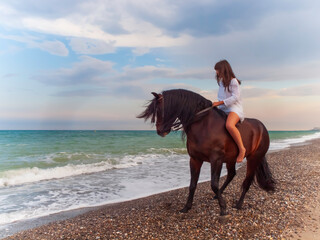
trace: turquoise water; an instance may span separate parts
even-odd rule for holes
[[[185,144],[181,139],[181,134],[178,132],[172,133],[164,138],[159,137],[155,131],[0,131],[0,174],[8,170],[38,167],[41,168],[53,168],[59,166],[65,166],[69,164],[90,164],[108,160],[111,165],[116,165],[124,156],[136,156],[149,153],[159,153],[174,152],[178,154],[186,154]],[[296,139],[305,140],[302,138],[314,135],[317,131],[269,131],[271,142],[287,143],[280,140],[289,140],[289,142]]]
[[[188,185],[190,179],[189,172],[188,155],[180,133],[171,133],[164,138],[159,137],[155,131],[0,131],[0,230],[7,227],[12,223],[77,208],[93,206],[135,198]],[[308,140],[320,137],[320,132],[312,131],[270,131],[271,146],[270,151],[280,150],[295,144],[302,143]],[[205,163],[200,177],[201,181],[208,180],[210,176],[210,168]]]
[[[43,169],[55,168],[59,166],[91,164],[104,162],[108,162],[111,167],[121,163],[123,158],[130,156],[135,157],[150,153],[160,153],[173,152],[185,154],[186,150],[184,144],[181,140],[180,133],[173,133],[165,138],[161,138],[153,131],[0,131],[0,174],[9,170],[29,168],[37,167]],[[1,177],[0,179],[0,187],[1,185]]]
[[[309,136],[314,134],[318,132],[316,131],[269,131],[269,136],[271,141],[275,140],[290,139],[296,139],[296,138]]]

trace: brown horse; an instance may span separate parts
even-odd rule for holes
[[[164,137],[172,130],[177,130],[183,128],[184,132],[183,134],[187,136],[187,148],[190,159],[191,182],[190,183],[188,200],[181,212],[188,212],[191,208],[202,164],[205,161],[211,163],[211,187],[219,202],[221,216],[226,214],[226,203],[222,196],[224,190],[236,174],[235,166],[238,153],[238,148],[225,127],[226,118],[226,114],[222,111],[216,108],[211,108],[212,102],[208,100],[196,93],[181,89],[165,91],[161,94],[153,93],[154,99],[150,101],[144,112],[136,117],[147,119],[151,118],[152,123],[156,122],[157,134]],[[237,126],[241,134],[246,151],[247,167],[247,173],[242,185],[242,193],[235,207],[241,209],[245,195],[253,181],[255,176],[259,186],[266,191],[274,191],[275,186],[275,182],[272,176],[265,157],[269,147],[269,137],[268,132],[263,124],[259,120],[246,118],[242,123],[238,123]],[[221,170],[223,163],[226,163],[227,172],[227,178],[219,190],[219,181]]]

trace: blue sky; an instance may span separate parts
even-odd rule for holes
[[[150,91],[160,92],[167,89],[184,88],[197,92],[212,100],[216,100],[217,88],[213,68],[214,64],[221,59],[227,59],[231,64],[237,77],[243,81],[242,88],[244,108],[247,117],[257,118],[264,122],[269,130],[295,130],[310,129],[320,125],[320,20],[318,16],[320,5],[317,1],[258,1],[238,0],[214,1],[204,0],[190,1],[144,0],[118,1],[96,0],[87,1],[75,0],[31,0],[27,1],[12,0],[0,2],[0,129],[152,129],[152,126],[134,117],[141,112],[146,101],[152,98]]]

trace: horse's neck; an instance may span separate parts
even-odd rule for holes
[[[214,118],[218,121],[220,122],[221,121],[225,122],[227,117],[227,114],[223,112],[223,111],[216,108],[212,111],[214,114]]]
[[[219,132],[224,131],[225,127],[225,119],[223,115],[216,110],[212,109],[214,110],[209,110],[208,114],[207,114],[201,119],[191,124],[190,129],[190,130],[187,134],[188,138],[190,137],[194,138],[195,137],[203,136],[207,134],[211,134]],[[203,133],[199,135],[200,132],[204,132]]]
[[[186,127],[188,124],[189,126],[190,120],[192,121],[195,116],[193,111],[189,109],[184,108],[183,107],[181,111],[177,116],[177,118],[181,121],[181,125],[182,123],[183,127]],[[189,118],[186,116],[190,116]]]

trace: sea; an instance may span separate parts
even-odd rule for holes
[[[188,186],[190,179],[188,154],[180,132],[172,132],[164,138],[158,136],[155,131],[44,131],[31,131],[11,130],[9,131],[0,131],[0,238],[9,235],[17,225],[24,225],[23,222],[72,210],[80,209],[129,200],[182,187]],[[296,144],[303,144],[309,140],[320,138],[320,131],[269,131],[271,142],[269,152],[282,150]],[[206,162],[201,169],[200,182],[210,180],[210,165]],[[227,173],[223,168],[222,175]]]

